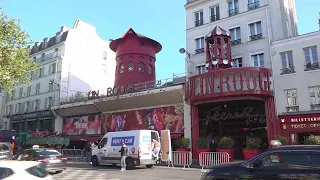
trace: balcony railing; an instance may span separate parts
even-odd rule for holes
[[[251,35],[250,37],[250,41],[253,41],[258,40],[263,38],[262,34],[258,34],[254,35]]]
[[[203,19],[199,20],[196,20],[195,23],[195,27],[203,25]]]
[[[287,112],[298,112],[299,110],[299,106],[297,105],[294,105],[286,107]]]
[[[186,75],[187,74],[184,73],[180,74],[173,74],[173,78],[161,79],[159,80],[146,82],[129,85],[128,84],[127,89],[130,85],[130,90],[127,91],[119,95],[127,94],[135,92],[139,92],[144,91],[158,89],[163,88],[184,84],[186,79]],[[89,97],[89,93],[85,92],[78,92],[69,97],[61,98],[58,103],[59,105],[66,104],[80,102],[84,102],[90,99]],[[119,96],[117,95],[110,95],[107,89],[103,91],[99,91],[99,93],[98,98],[106,98],[104,97]],[[118,87],[120,92],[121,87]],[[97,98],[93,98],[96,99],[97,99]]]
[[[248,10],[252,10],[256,9],[260,7],[260,3],[261,2],[257,1],[256,2],[248,4]]]
[[[281,69],[281,75],[290,74],[295,73],[296,72],[294,67],[293,66],[291,67],[283,67],[283,69]]]
[[[204,53],[204,48],[199,48],[201,49],[196,49],[195,51],[195,55],[196,54]]]
[[[61,50],[61,51],[54,52],[47,54],[44,56],[42,56],[38,58],[36,58],[36,62],[38,63],[49,60],[54,58],[58,58],[64,55],[64,51]]]
[[[218,15],[213,15],[212,17],[211,15],[210,22],[214,22],[215,21],[220,20],[220,16]]]
[[[233,16],[239,14],[239,10],[240,9],[236,8],[228,11],[229,15],[229,16]]]
[[[305,66],[305,71],[309,71],[316,70],[320,69],[320,62],[316,62],[312,63],[307,63]]]
[[[238,40],[232,40],[231,42],[232,47],[233,46],[241,44],[241,39],[236,39]]]

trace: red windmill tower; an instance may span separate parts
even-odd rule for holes
[[[206,66],[208,69],[208,71],[211,71],[220,69],[231,68],[232,66],[231,48],[230,39],[230,32],[226,31],[218,26],[217,26],[205,37],[206,47],[206,55],[207,61]]]

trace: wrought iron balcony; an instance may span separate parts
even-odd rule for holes
[[[316,62],[312,63],[307,63],[305,66],[305,71],[309,71],[316,70],[320,69],[320,62]]]
[[[229,16],[233,16],[239,14],[239,8],[236,8],[228,11],[229,15]]]
[[[320,110],[320,104],[311,104],[310,106],[311,110]]]
[[[293,66],[291,67],[283,67],[283,69],[281,69],[281,75],[290,74],[295,73],[296,72],[294,67]]]
[[[262,34],[258,34],[254,35],[251,35],[250,37],[250,41],[253,41],[258,40],[263,38]]]
[[[298,112],[299,110],[299,106],[297,105],[294,105],[286,107],[287,112]]]
[[[203,19],[199,20],[196,20],[195,23],[195,27],[203,25]]]
[[[248,4],[248,10],[252,10],[256,9],[260,7],[260,3],[261,2],[257,1],[256,2]]]
[[[36,58],[36,62],[38,63],[49,60],[54,58],[58,58],[64,55],[64,51],[61,50],[61,51],[54,52],[47,54],[44,56],[42,56],[38,58]]]
[[[196,54],[204,53],[204,48],[199,48],[201,49],[196,49],[195,51],[195,55]]]
[[[220,15],[213,15],[215,16],[211,16],[210,22],[214,22],[215,21],[220,20]]]
[[[233,46],[241,44],[241,39],[236,39],[238,40],[232,40],[231,42],[232,47]]]

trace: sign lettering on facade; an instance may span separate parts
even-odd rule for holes
[[[320,123],[309,123],[311,124],[307,123],[309,124],[303,123],[305,124],[292,124],[290,125],[291,129],[301,129],[316,128],[320,128]]]

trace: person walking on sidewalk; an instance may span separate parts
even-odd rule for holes
[[[124,142],[123,141],[122,146],[119,152],[121,153],[121,171],[125,171],[126,169],[126,158],[128,155],[128,150]]]

